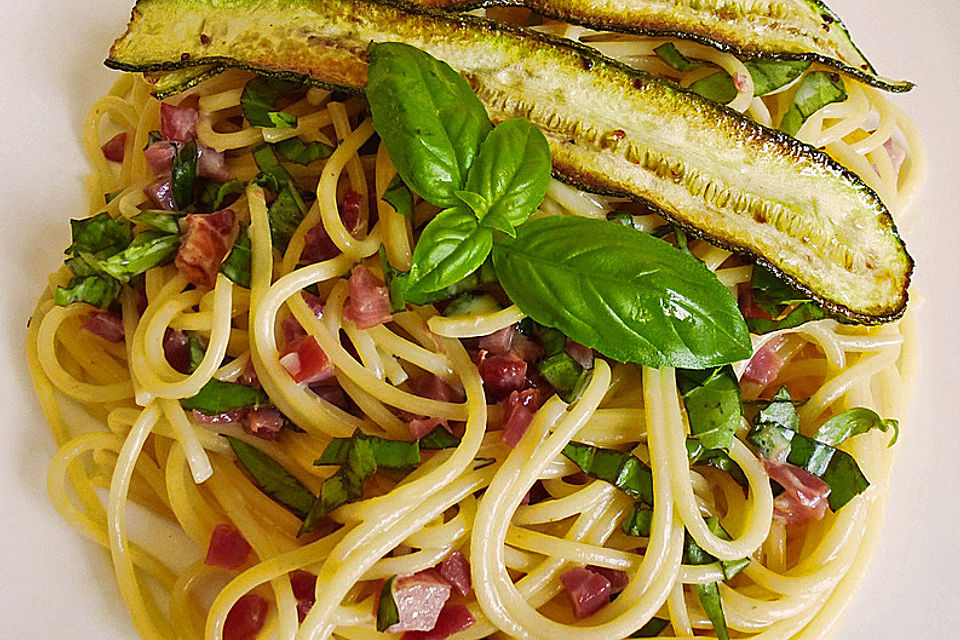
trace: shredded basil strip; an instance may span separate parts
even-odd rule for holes
[[[285,159],[300,165],[307,165],[319,159],[326,158],[330,156],[333,152],[333,147],[318,141],[306,143],[301,140],[297,137],[293,137],[272,145],[276,152]]]
[[[554,389],[559,397],[565,402],[569,403],[574,401],[579,395],[587,378],[587,374],[583,367],[567,353],[562,351],[540,361],[538,365],[538,371]]]
[[[305,518],[315,500],[315,496],[293,475],[267,454],[239,439],[224,435],[241,464],[256,484],[264,493],[299,517]]]
[[[217,415],[237,409],[254,407],[270,403],[269,398],[263,390],[235,383],[225,382],[215,379],[210,379],[196,395],[181,400],[181,407],[190,410],[194,410],[207,415]]]
[[[629,636],[629,638],[651,638],[659,636],[662,632],[669,624],[669,620],[654,617],[638,630]]]
[[[755,265],[752,273],[751,285],[754,302],[757,306],[768,314],[772,318],[746,318],[748,327],[752,333],[759,334],[796,327],[810,321],[822,319],[827,316],[819,305],[793,289],[770,271],[759,265]]]
[[[123,218],[113,218],[106,211],[91,217],[82,219],[70,220],[72,243],[64,252],[71,255],[77,255],[81,253],[87,253],[99,258],[107,257],[121,251],[128,246],[132,239],[132,227],[129,221]]]
[[[653,495],[652,472],[643,462],[628,452],[600,448],[578,443],[569,443],[562,451],[563,455],[572,461],[588,476],[611,484],[633,498],[652,506],[654,499]]]
[[[174,201],[178,209],[183,210],[193,202],[197,177],[197,170],[200,152],[198,143],[194,138],[176,150],[172,160],[171,173],[171,189]]]
[[[255,161],[262,174],[255,178],[254,182],[276,193],[285,185],[293,181],[292,177],[289,173],[281,164],[277,158],[272,146],[266,143],[256,148],[252,153]]]
[[[719,582],[702,585],[696,585],[697,594],[718,636],[718,640],[729,640],[729,635],[719,593]],[[717,559],[702,549],[688,532],[685,532],[684,559],[688,565],[701,566],[716,563]],[[731,579],[751,562],[748,557],[740,560],[719,562],[726,580]],[[707,524],[713,534],[725,540],[730,540],[730,536],[722,527],[717,518],[707,518]]]
[[[397,576],[392,576],[384,583],[380,592],[378,601],[376,627],[379,632],[384,632],[390,627],[399,622],[399,613],[393,592]]]
[[[205,354],[207,346],[201,339],[195,336],[190,336],[188,340],[189,358],[188,373],[193,373],[199,366]]]
[[[836,73],[824,71],[815,71],[804,77],[797,88],[792,102],[780,125],[780,130],[790,135],[796,135],[806,120],[812,115],[821,109],[834,102],[844,102],[847,98],[847,93],[842,78]]]
[[[220,272],[236,284],[246,288],[250,288],[252,256],[251,243],[247,224],[241,223],[236,241],[230,253],[220,267]]]
[[[268,210],[268,215],[273,247],[281,253],[284,253],[291,238],[306,214],[307,209],[301,197],[293,183],[287,183],[280,191]]]
[[[391,181],[381,198],[388,203],[400,214],[408,217],[413,214],[413,195],[411,191],[403,181],[398,173]]]
[[[850,409],[832,417],[820,427],[814,436],[814,440],[833,446],[837,446],[849,438],[865,433],[873,429],[878,429],[885,433],[890,430],[894,432],[888,446],[892,447],[899,438],[899,422],[894,419],[883,419],[874,411],[867,408],[860,407]]]
[[[743,62],[754,82],[754,96],[764,96],[791,83],[798,78],[809,68],[811,63],[806,61],[760,60],[752,60]],[[738,94],[733,78],[722,69],[718,72],[695,82],[690,86],[691,90],[705,98],[722,104],[726,104],[734,100]]]
[[[458,447],[460,443],[460,439],[458,438],[441,425],[434,428],[431,432],[424,436],[419,441],[420,450],[438,450]]]
[[[275,110],[274,105],[279,98],[298,89],[300,85],[287,81],[263,76],[259,76],[247,82],[241,94],[240,103],[244,115],[250,124],[254,126],[270,128],[297,127],[297,116],[286,112]]]
[[[869,487],[869,482],[851,455],[834,447],[798,433],[799,418],[786,388],[782,388],[767,408],[761,411],[755,425],[746,437],[765,459],[787,462],[819,477],[830,487],[829,502],[830,508],[836,512]]]
[[[622,522],[622,530],[628,536],[650,538],[652,528],[653,510],[637,502],[632,510]]]
[[[230,197],[236,195],[243,193],[245,186],[243,182],[237,179],[232,179],[224,183],[209,182],[205,185],[203,190],[198,199],[199,204],[207,211],[212,212],[219,211]]]
[[[133,217],[132,220],[158,231],[168,234],[179,234],[180,230],[179,223],[182,214],[163,211],[151,210],[146,210],[141,213]]]
[[[669,42],[655,48],[654,52],[664,63],[676,70],[683,72],[691,71],[703,67],[706,63],[699,61],[693,61],[681,54],[674,44]]]
[[[173,260],[179,247],[180,241],[179,235],[172,235],[155,231],[148,231],[137,236],[126,249],[100,262],[100,270],[121,282],[128,282],[134,277],[145,272],[154,267],[165,264]]]
[[[102,309],[108,307],[120,293],[120,284],[112,278],[94,275],[76,276],[65,287],[58,287],[54,295],[54,303],[59,306],[67,306],[76,302],[86,303]]]
[[[688,458],[691,465],[709,466],[728,473],[736,483],[747,489],[749,484],[742,469],[724,450],[706,448],[697,438],[687,438],[686,443]]]
[[[688,418],[691,435],[699,440],[705,448],[728,451],[732,444],[743,417],[743,407],[740,387],[732,367],[726,366],[711,370],[677,370],[677,383],[682,395]]]

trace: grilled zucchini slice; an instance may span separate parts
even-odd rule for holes
[[[468,80],[495,122],[523,116],[542,129],[551,146],[555,175],[594,192],[623,195],[653,204],[670,220],[699,236],[755,259],[837,314],[865,323],[887,322],[903,314],[913,264],[880,198],[854,175],[822,153],[786,135],[761,126],[670,83],[622,65],[582,45],[482,19],[427,10],[408,3],[343,0],[139,0],[126,32],[113,45],[106,65],[122,70],[148,72],[211,64],[243,68],[323,86],[362,91],[366,81],[366,53],[369,42],[403,41],[447,62]]]

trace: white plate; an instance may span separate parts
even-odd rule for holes
[[[55,513],[46,496],[45,473],[53,447],[28,380],[24,355],[25,322],[47,274],[61,262],[60,252],[68,243],[68,218],[84,214],[82,178],[87,171],[77,133],[89,104],[106,90],[114,74],[100,65],[113,38],[122,31],[132,0],[1,0],[0,41],[0,289],[4,298],[0,308],[0,374],[4,384],[3,424],[0,428],[0,637],[24,639],[118,640],[136,637],[117,592],[107,554],[69,528]],[[960,234],[957,139],[960,105],[956,72],[959,59],[960,12],[954,0],[930,0],[920,3],[897,0],[832,0],[831,5],[844,17],[860,47],[885,75],[917,81],[917,90],[894,101],[917,119],[930,149],[930,180],[914,206],[923,226],[907,236],[918,265],[916,306],[921,307],[922,364],[917,396],[902,434],[887,516],[879,550],[860,591],[838,631],[836,638],[884,640],[957,638],[960,632],[960,601],[955,597],[960,564],[960,342],[956,337],[960,318]]]

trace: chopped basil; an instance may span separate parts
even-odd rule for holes
[[[123,188],[104,194],[105,204],[109,204],[125,190]]]
[[[719,582],[695,585],[695,589],[702,605],[716,632],[719,640],[730,640],[719,593]],[[684,560],[688,565],[701,566],[717,563],[717,559],[703,550],[687,532],[685,536]],[[727,581],[731,579],[751,562],[749,558],[738,560],[718,562]],[[730,540],[730,536],[722,527],[717,518],[707,518],[707,524],[713,534],[725,540]]]
[[[194,199],[199,157],[199,146],[195,139],[186,143],[176,151],[172,159],[171,174],[171,188],[174,201],[178,209],[182,210],[192,203]]]
[[[198,201],[205,211],[214,212],[220,210],[231,196],[238,195],[244,192],[245,186],[243,182],[237,179],[232,179],[224,183],[210,182],[206,183]]]
[[[104,211],[94,216],[83,219],[75,219],[70,221],[72,238],[72,243],[64,252],[75,256],[81,253],[89,253],[98,258],[107,257],[121,251],[128,246],[132,238],[132,226],[125,218],[114,218]]]
[[[766,409],[762,411],[747,437],[764,458],[794,465],[819,477],[830,487],[829,502],[830,508],[836,512],[868,488],[870,484],[851,455],[829,445],[798,433],[799,419],[788,392],[783,387]]]
[[[156,231],[149,231],[136,236],[126,249],[101,261],[100,266],[103,272],[122,282],[128,282],[134,277],[145,272],[151,268],[165,264],[173,260],[177,252],[180,241],[179,235],[172,235]]]
[[[164,140],[162,132],[158,130],[152,130],[148,132],[147,140],[147,144],[144,150],[154,143],[163,141]]]
[[[649,505],[653,504],[653,495],[652,472],[643,462],[628,452],[600,448],[578,443],[569,443],[562,451],[563,455],[576,464],[584,473],[593,478],[610,483],[628,495]]]
[[[285,251],[291,238],[307,212],[307,208],[293,183],[287,183],[280,191],[268,210],[268,214],[273,246],[277,250],[281,253]]]
[[[106,308],[116,299],[120,291],[120,284],[115,280],[109,277],[94,275],[74,277],[66,287],[58,287],[54,296],[55,305],[66,306],[76,302],[86,303],[99,308]]]
[[[706,63],[699,61],[692,61],[681,54],[674,44],[669,42],[655,48],[654,52],[662,61],[674,69],[683,72],[691,71],[703,67]]]
[[[220,267],[220,272],[236,284],[246,288],[250,288],[252,252],[247,223],[241,223],[236,241],[230,253]]]
[[[811,63],[806,61],[760,60],[752,60],[743,62],[754,83],[754,95],[763,96],[771,93],[789,84],[798,78],[809,68]],[[695,82],[690,86],[691,90],[708,99],[723,104],[728,103],[735,99],[738,93],[732,77],[724,71],[720,71]]]
[[[279,192],[281,186],[275,174],[270,172],[260,171],[250,183],[263,188],[274,193]]]
[[[333,147],[318,141],[315,142],[305,143],[297,137],[293,137],[272,145],[276,152],[286,160],[302,165],[307,165],[319,159],[329,157],[333,151]]]
[[[399,613],[393,591],[397,576],[391,576],[383,585],[380,592],[378,601],[376,626],[377,630],[382,633],[395,624],[399,623]]]
[[[559,397],[566,402],[571,402],[579,396],[587,377],[587,373],[580,364],[565,352],[562,351],[542,360],[538,364],[538,371],[554,389]]]
[[[814,436],[815,440],[835,447],[851,437],[865,433],[873,429],[878,429],[884,433],[892,429],[894,434],[887,446],[893,446],[899,438],[899,422],[894,419],[883,419],[873,410],[866,408],[859,407],[850,409],[832,417],[820,427]]]
[[[772,318],[747,318],[746,322],[751,332],[757,334],[764,334],[773,331],[795,327],[810,321],[823,319],[825,314],[819,305],[790,287],[770,271],[759,265],[755,265],[751,281],[753,299],[756,306],[766,312]]]
[[[738,464],[722,449],[713,449],[704,447],[698,438],[687,438],[686,443],[688,458],[691,465],[709,466],[728,473],[738,484],[746,488],[748,484],[745,474]]]
[[[844,102],[847,98],[847,93],[842,78],[836,73],[824,71],[815,71],[803,78],[796,90],[792,103],[784,116],[780,125],[780,130],[790,135],[796,135],[806,120],[812,115],[821,109],[834,102]]]
[[[669,625],[669,620],[654,617],[638,630],[629,636],[629,638],[651,638],[659,636],[662,631]]]
[[[732,446],[736,431],[740,426],[743,416],[743,407],[740,388],[735,374],[729,365],[712,370],[677,370],[677,383],[682,394],[687,413],[691,435],[699,440],[706,449],[728,450]]]
[[[413,195],[411,191],[403,181],[401,177],[397,173],[391,181],[384,193],[382,199],[391,205],[400,214],[406,216],[411,216],[413,212]]]
[[[141,213],[133,217],[132,220],[166,234],[179,234],[180,230],[179,223],[182,214],[163,211],[146,210]]]
[[[254,180],[254,182],[276,193],[285,185],[293,181],[292,177],[280,163],[271,145],[265,143],[256,148],[252,153],[255,161],[261,172]]]
[[[729,633],[727,628],[721,600],[719,592],[719,584],[715,582],[707,584],[695,584],[695,590],[707,616],[710,620],[717,635],[718,640],[729,640]]]
[[[196,395],[181,400],[181,407],[190,410],[195,410],[207,415],[217,415],[237,409],[254,407],[270,403],[269,398],[263,390],[235,383],[225,382],[215,379],[210,379]]]
[[[277,502],[301,518],[305,518],[315,500],[315,496],[299,480],[272,458],[258,449],[237,438],[225,436],[241,464],[252,478],[257,487]]]
[[[419,445],[421,450],[436,450],[454,448],[460,445],[460,439],[451,433],[443,426],[438,426],[419,440]]]
[[[622,528],[624,533],[629,536],[649,538],[651,534],[653,514],[653,510],[637,502],[632,510],[622,522]]]
[[[279,98],[295,91],[299,88],[297,84],[283,80],[259,76],[247,82],[241,94],[240,105],[245,117],[252,126],[272,128],[281,127],[297,127],[297,118],[292,114],[282,111],[275,110],[274,105]]]
[[[371,450],[376,464],[371,474],[378,468],[399,469],[408,469],[420,463],[420,449],[417,441],[394,441],[356,431],[351,438],[336,438],[331,441],[314,464],[319,466],[328,465],[343,465],[348,463],[352,449],[362,446],[367,447]]]

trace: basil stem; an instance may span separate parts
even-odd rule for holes
[[[638,630],[629,636],[629,638],[650,638],[657,637],[669,624],[669,620],[654,617]]]
[[[267,454],[239,439],[229,436],[225,436],[241,464],[251,477],[258,488],[280,504],[301,518],[305,517],[315,501],[315,496],[293,475]]]

